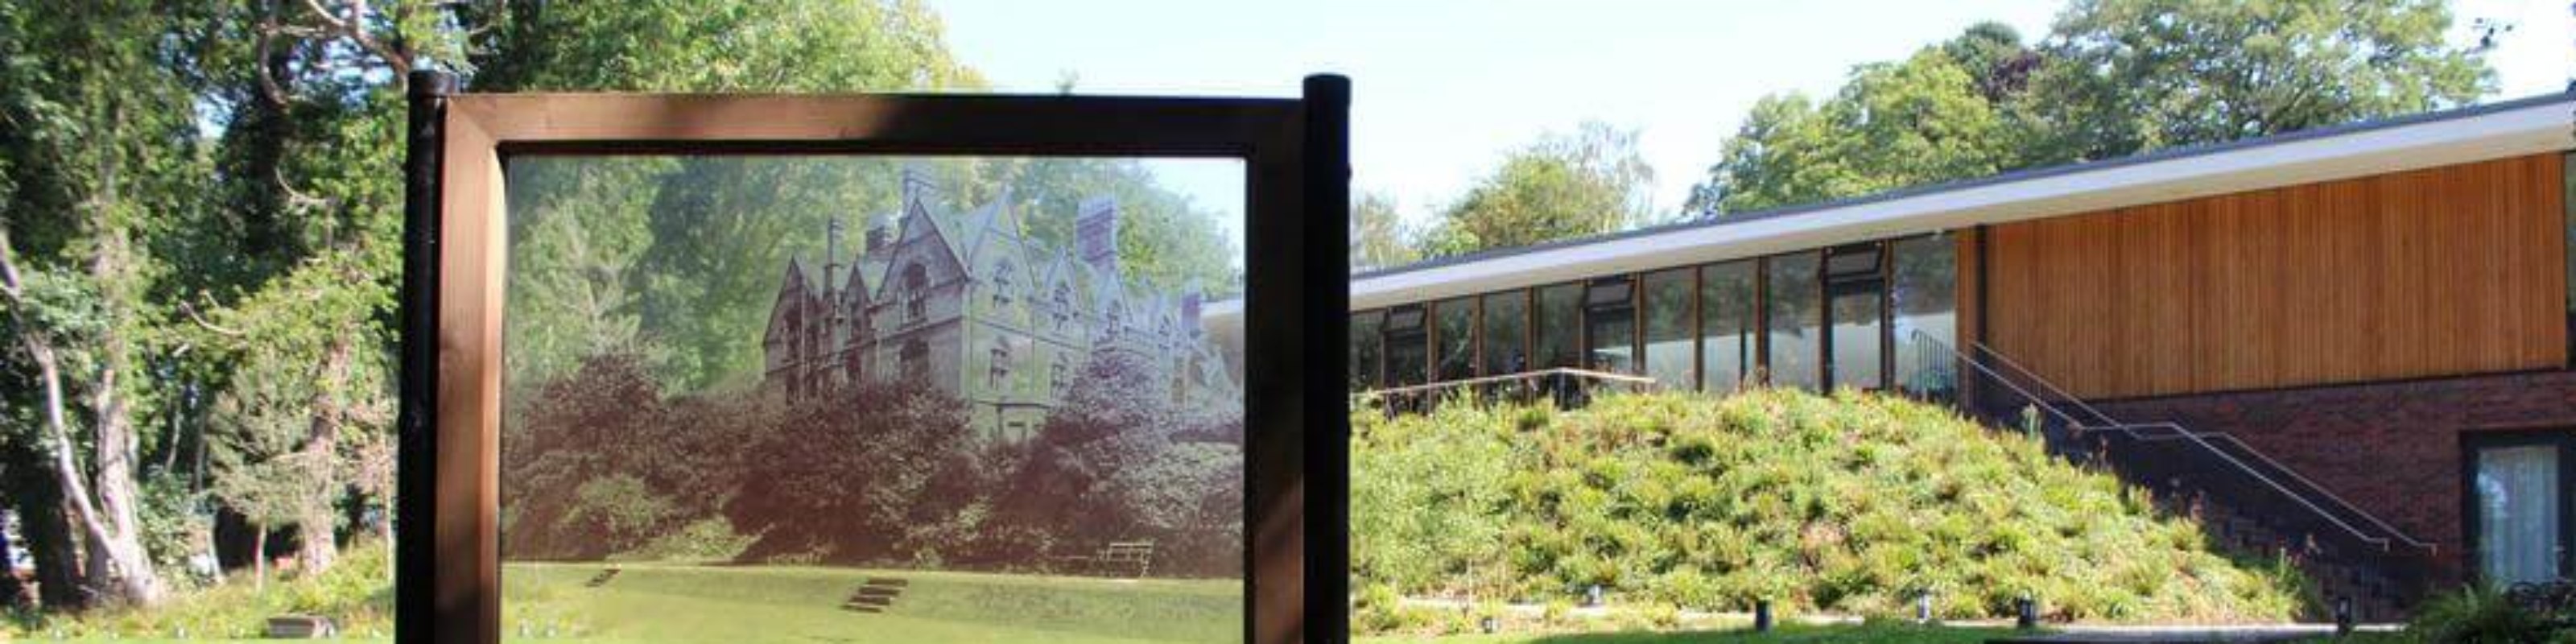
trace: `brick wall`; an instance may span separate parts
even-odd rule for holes
[[[2436,574],[2445,581],[2457,580],[2466,563],[2461,492],[2461,437],[2465,432],[2576,428],[2576,371],[2555,370],[2428,380],[2120,400],[2095,403],[2109,415],[2124,422],[2172,421],[2196,431],[2229,433],[2345,499],[2417,538],[2438,544],[2447,568]]]

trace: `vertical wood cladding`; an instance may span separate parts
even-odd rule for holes
[[[2081,396],[2107,398],[2299,386],[2554,367],[2567,362],[2561,157],[2553,153],[2141,206],[1993,226],[1987,238],[1987,343]]]

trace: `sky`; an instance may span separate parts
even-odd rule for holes
[[[2064,0],[1967,0],[1940,2],[1768,2],[1701,0],[1595,0],[1579,3],[1526,0],[1319,0],[1292,2],[1217,0],[929,0],[944,19],[951,51],[1002,91],[1050,93],[1069,79],[1078,93],[1295,96],[1305,74],[1336,73],[1351,77],[1354,189],[1391,196],[1408,219],[1419,223],[1493,168],[1505,152],[1590,119],[1638,131],[1640,152],[1656,173],[1653,196],[1658,212],[1675,210],[1757,98],[1782,91],[1829,94],[1857,64],[1896,59],[1984,20],[2012,25],[2031,41],[2042,35]],[[2576,23],[2565,0],[2456,0],[2454,39],[2467,43],[2473,18],[2489,18],[2513,25],[2489,57],[2500,87],[2487,101],[2562,91],[2576,74]],[[1167,181],[1209,203],[1241,192],[1239,179],[1196,171],[1166,176]]]

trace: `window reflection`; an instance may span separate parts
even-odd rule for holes
[[[1435,363],[1435,381],[1461,380],[1474,377],[1475,362],[1474,358],[1475,298],[1462,297],[1433,304]]]
[[[1755,297],[1756,286],[1756,261],[1745,260],[1701,267],[1699,304],[1701,311],[1702,339],[1703,391],[1730,391],[1740,386],[1755,367],[1757,301]]]
[[[1585,290],[1585,330],[1588,350],[1585,368],[1597,371],[1628,374],[1637,373],[1635,337],[1635,307],[1632,281],[1624,276],[1594,280]]]
[[[1819,388],[1822,374],[1818,364],[1821,351],[1821,292],[1818,281],[1820,252],[1810,251],[1765,259],[1766,365],[1768,381],[1772,386],[1814,389]]]
[[[1659,386],[1669,389],[1690,389],[1696,387],[1693,370],[1696,354],[1693,346],[1697,333],[1694,327],[1694,269],[1682,268],[1648,274],[1643,279],[1646,375],[1655,379]]]

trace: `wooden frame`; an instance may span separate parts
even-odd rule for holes
[[[1301,99],[1191,99],[1018,96],[455,94],[453,76],[425,71],[412,76],[407,176],[397,566],[397,638],[404,642],[479,643],[499,640],[498,433],[500,421],[506,240],[503,162],[512,156],[550,154],[777,154],[790,153],[1218,157],[1242,158],[1247,168],[1245,345],[1246,445],[1246,640],[1260,642],[1347,640],[1347,397],[1344,390],[1347,310],[1348,80],[1331,76],[1309,77]]]

